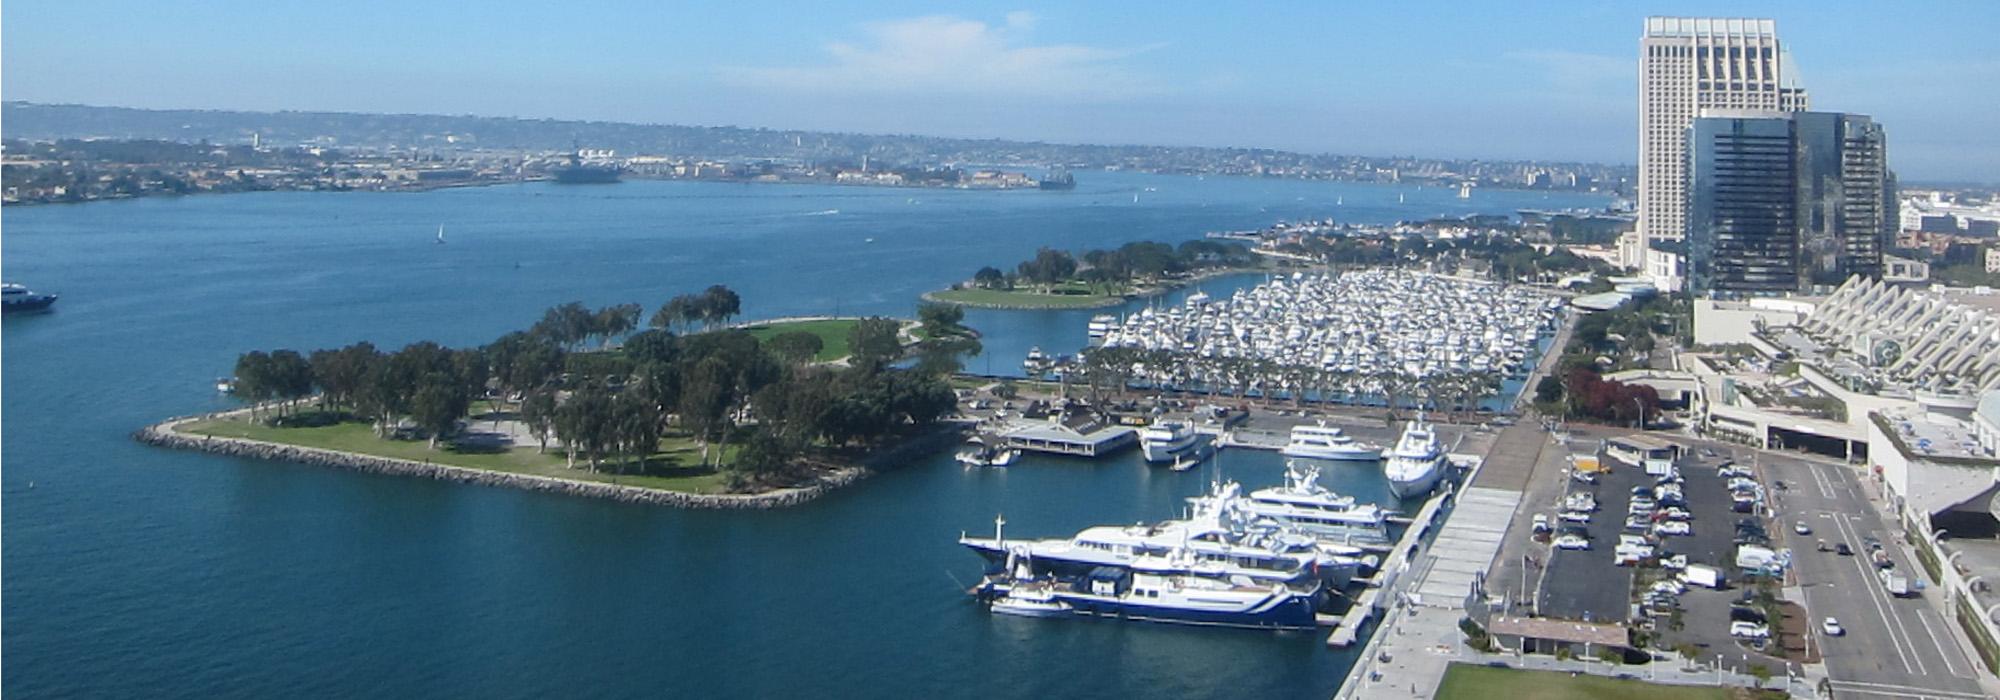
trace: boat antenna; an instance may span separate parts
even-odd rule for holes
[[[995,543],[998,545],[1004,542],[1003,533],[1003,529],[1005,522],[1004,515],[996,514],[995,527]]]

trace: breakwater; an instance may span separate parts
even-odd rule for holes
[[[502,472],[247,439],[183,433],[177,427],[218,414],[170,419],[135,431],[133,438],[143,444],[229,456],[291,462],[365,473],[422,478],[624,502],[683,508],[716,509],[773,509],[805,503],[870,476],[874,470],[863,466],[838,466],[828,469],[809,484],[753,494],[699,494],[591,481]],[[944,429],[870,458],[870,464],[879,468],[884,462],[957,439],[958,430]]]

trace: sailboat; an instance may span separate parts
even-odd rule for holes
[[[445,237],[444,226],[440,223],[435,239],[435,243],[441,245],[447,242]]]
[[[1405,203],[1405,195],[1399,192],[1399,200],[1398,198],[1399,203]]]

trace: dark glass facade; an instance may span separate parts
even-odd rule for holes
[[[1883,252],[1896,227],[1894,180],[1886,165],[1886,149],[1882,129],[1866,116],[1818,112],[1748,112],[1698,117],[1688,131],[1686,236],[1689,256],[1689,290],[1698,295],[1731,296],[1792,293],[1838,284],[1854,274],[1880,278]]]

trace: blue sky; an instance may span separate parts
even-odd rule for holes
[[[1635,159],[1637,37],[1646,14],[1775,17],[1818,109],[1872,114],[1890,130],[1892,162],[1907,180],[2000,180],[2000,50],[1993,41],[2000,3],[1766,2],[1623,3],[1495,2],[1098,3],[807,2],[220,2],[190,3],[18,0],[0,5],[0,90],[6,99],[151,107],[413,112],[818,129],[1091,142],[1254,146],[1373,155],[1572,159],[1627,163]]]

